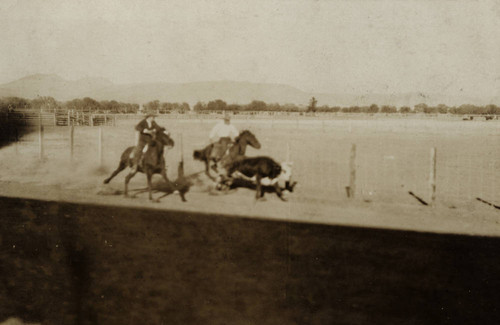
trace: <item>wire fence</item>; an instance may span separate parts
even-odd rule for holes
[[[348,193],[346,187],[355,187],[354,198],[358,200],[420,204],[409,192],[431,204],[433,194],[437,203],[453,206],[479,198],[498,204],[500,199],[500,130],[498,122],[488,123],[477,121],[455,121],[388,119],[372,120],[289,120],[283,119],[258,121],[235,119],[234,123],[240,130],[249,129],[256,135],[262,145],[260,151],[249,147],[247,156],[266,155],[278,161],[292,160],[294,177],[299,183],[300,197],[326,201],[346,200]],[[35,158],[34,154],[43,159],[69,159],[82,156],[93,157],[95,164],[114,167],[122,151],[128,146],[133,144],[133,126],[138,120],[137,115],[135,120],[117,120],[117,126],[83,127],[46,127],[24,136],[15,144],[16,156]],[[192,150],[201,148],[207,144],[207,136],[215,121],[204,119],[179,119],[159,118],[158,122],[169,130],[177,142],[182,136],[184,144],[183,153],[178,148],[168,153],[167,163],[174,165],[183,157],[189,173],[203,169],[200,163],[192,160]],[[431,152],[435,148],[435,193],[432,189],[432,168],[433,162]],[[354,162],[350,162],[354,143],[356,145]],[[353,186],[352,172],[355,168],[355,178]]]

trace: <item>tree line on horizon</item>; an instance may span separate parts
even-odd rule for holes
[[[244,105],[238,104],[228,104],[220,99],[207,102],[198,102],[193,106],[192,110],[201,113],[212,111],[230,111],[234,112],[247,111],[290,112],[322,113],[327,112],[334,113],[338,112],[349,113],[367,113],[371,114],[380,113],[413,113],[436,114],[473,114],[496,115],[500,114],[500,107],[492,104],[483,106],[467,104],[456,106],[448,106],[443,104],[432,106],[422,103],[416,105],[412,108],[405,106],[399,107],[387,105],[353,106],[343,107],[339,106],[317,105],[317,100],[313,97],[307,107],[302,107],[295,104],[289,104],[267,103],[258,99]],[[157,100],[148,102],[142,105],[142,111],[139,104],[118,102],[114,100],[98,101],[89,97],[75,99],[63,102],[58,101],[51,97],[40,97],[33,99],[28,99],[17,97],[2,97],[0,101],[0,112],[7,112],[20,109],[29,110],[61,110],[66,111],[71,110],[83,112],[118,114],[145,112],[153,112],[162,114],[173,113],[185,113],[192,111],[190,106],[187,102],[179,103],[161,102]]]

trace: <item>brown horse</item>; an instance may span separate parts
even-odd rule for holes
[[[214,150],[214,144],[210,144],[201,150],[195,150],[192,157],[196,160],[199,160],[205,163],[205,174],[214,181],[215,177],[211,176],[209,172],[210,167],[217,171],[217,165],[220,161],[222,165],[226,165],[238,158],[244,156],[246,152],[247,144],[257,149],[261,149],[261,144],[256,138],[254,134],[248,130],[243,130],[245,131],[240,132],[239,136],[235,139],[235,143],[229,147],[226,154],[222,158],[212,157],[212,150]],[[221,143],[228,145],[228,138],[221,138]],[[209,166],[211,161],[213,166]]]
[[[168,184],[169,182],[166,172],[166,167],[165,160],[163,156],[165,145],[171,148],[174,146],[174,142],[170,137],[168,133],[162,128],[154,134],[152,139],[146,151],[143,155],[142,164],[135,169],[134,160],[130,157],[135,147],[129,147],[122,153],[118,168],[104,181],[104,185],[110,182],[114,177],[128,166],[132,169],[126,177],[125,180],[124,196],[128,197],[128,184],[131,178],[138,172],[146,173],[149,193],[149,199],[153,201],[152,194],[152,188],[151,183],[152,175],[157,173],[161,175]]]

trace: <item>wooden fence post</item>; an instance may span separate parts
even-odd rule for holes
[[[42,160],[43,160],[44,156],[44,151],[43,134],[44,130],[43,127],[41,109],[39,112],[39,159]]]
[[[89,124],[92,128],[94,125],[93,118],[93,114],[89,113],[89,117],[90,121],[89,120]]]
[[[72,124],[70,127],[70,158],[71,162],[73,160],[74,150],[74,127]]]
[[[183,177],[184,177],[184,167],[183,150],[183,135],[184,134],[180,133],[180,147],[179,145],[180,151],[180,160],[178,168],[178,178]]]
[[[436,195],[436,149],[434,146],[432,149],[431,147],[430,160],[430,175],[429,179],[430,193],[431,200],[430,201],[430,205],[434,207]]]
[[[182,162],[183,160],[183,135],[184,134],[180,133],[180,158]]]
[[[98,150],[99,166],[102,167],[103,165],[103,132],[102,127],[99,127],[99,131],[98,146]]]
[[[356,152],[356,144],[352,144],[350,156],[349,167],[350,165],[350,178],[349,185],[346,189],[348,198],[354,198],[355,194],[355,190],[356,182],[355,183],[356,177],[356,168],[355,164]]]
[[[39,128],[39,159],[42,160],[43,160],[44,156],[44,132],[43,125],[40,125]]]

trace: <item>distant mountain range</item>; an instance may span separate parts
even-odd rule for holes
[[[104,78],[86,78],[74,81],[64,79],[57,75],[51,74],[35,74],[7,83],[0,85],[0,97],[15,96],[33,99],[39,96],[50,96],[60,101],[70,100],[76,98],[90,97],[99,100],[113,100],[125,102],[142,104],[154,100],[158,100],[162,102],[187,102],[192,105],[199,101],[206,102],[220,98],[229,104],[246,104],[254,100],[261,100],[268,103],[307,105],[313,95],[318,101],[318,106],[324,105],[335,106],[364,106],[374,104],[380,105],[411,106],[421,103],[432,105],[444,104],[451,105],[472,104],[483,105],[491,103],[500,105],[500,96],[489,98],[455,97],[437,94],[410,93],[398,94],[366,94],[362,95],[327,93],[309,93],[288,85],[229,81],[196,82],[188,83],[168,83],[164,82],[124,84],[115,84]]]

